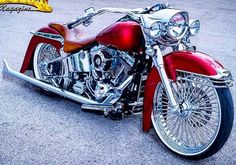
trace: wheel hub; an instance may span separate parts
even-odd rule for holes
[[[192,107],[191,103],[187,100],[185,101],[183,101],[179,106],[179,116],[185,118],[187,118],[191,115],[192,111]]]

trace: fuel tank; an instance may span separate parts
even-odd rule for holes
[[[128,21],[126,22],[117,22],[111,25],[98,34],[96,38],[98,43],[99,43],[106,46],[111,46],[122,51],[134,52],[138,52],[144,45],[144,39],[140,25],[137,22],[133,21]]]

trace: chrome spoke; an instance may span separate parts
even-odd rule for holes
[[[204,142],[204,140],[202,136],[201,137],[201,132],[197,131],[199,129],[196,128],[195,130],[195,134],[198,136],[199,140],[200,143]],[[195,121],[190,118],[188,118],[191,123],[193,124],[193,123],[195,124],[191,126],[194,127],[195,127],[194,125],[196,125]],[[200,132],[200,136],[199,134]]]
[[[215,95],[216,94],[213,94],[209,96],[208,96],[207,95],[206,93],[205,95],[200,97],[200,98],[193,100],[192,98],[191,103],[193,104],[200,101],[205,97],[207,96],[207,97],[209,98]]]
[[[214,134],[213,130],[207,127],[207,125],[203,123],[201,123],[203,125],[200,127],[203,127],[207,129],[210,133]],[[202,122],[198,119],[195,120],[200,123],[200,122]]]
[[[203,101],[196,102],[195,105],[198,105],[206,103],[207,105],[207,103],[210,104],[211,106],[214,105],[218,105],[218,103],[216,102],[211,102],[209,103],[209,100],[201,100]],[[216,97],[214,98],[210,98],[212,99],[216,99]],[[193,103],[193,102],[192,101],[192,103]]]
[[[212,88],[208,86],[206,90],[204,92],[206,93],[203,95],[202,96],[200,92],[203,90],[200,90],[195,94],[195,97],[193,97],[189,100],[192,102],[192,101],[196,101],[201,99],[206,96],[207,96],[207,93],[209,92],[207,92],[209,88]],[[202,84],[201,88],[198,89],[200,89],[204,86]],[[200,98],[198,97],[201,96]]]
[[[201,130],[203,129],[199,126],[198,125],[198,120],[197,122],[196,118],[191,118],[193,122],[194,120],[195,124],[195,128],[197,126],[198,129],[195,130],[198,130],[207,140],[208,138],[208,137],[206,133],[205,134],[204,130]],[[202,122],[202,124],[203,124],[203,123]]]
[[[213,125],[218,125],[215,123],[211,122],[211,120],[208,120],[204,118],[199,116],[200,115],[195,115],[193,112],[192,117],[197,118],[201,120],[203,120],[208,123],[215,124]]]
[[[190,146],[189,133],[187,127],[187,123],[185,118],[184,120],[184,131],[186,138],[186,142],[187,146]]]
[[[212,113],[210,114],[206,113],[202,113],[206,111],[201,112],[195,111],[193,113],[206,116],[210,117],[214,117],[212,118],[217,117],[219,116],[214,114]],[[213,111],[209,111],[207,112],[211,112]]]
[[[197,142],[194,136],[193,135],[191,130],[194,130],[190,128],[192,127],[190,127],[191,125],[190,121],[187,117],[187,120],[188,124],[185,124],[188,126],[188,130],[191,137],[192,137],[192,141],[194,145],[195,148],[197,146]]]

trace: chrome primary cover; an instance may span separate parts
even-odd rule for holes
[[[187,156],[198,155],[204,152],[212,145],[216,138],[220,128],[221,120],[221,108],[219,99],[215,88],[210,86],[204,85],[210,82],[205,82],[206,80],[191,75],[187,73],[178,72],[177,82],[172,84],[172,88],[179,104],[179,112],[172,112],[169,103],[163,84],[159,84],[156,89],[154,99],[154,104],[152,116],[152,121],[155,129],[158,135],[164,144],[169,148],[175,152]],[[186,78],[189,79],[190,77],[195,81],[182,80]]]

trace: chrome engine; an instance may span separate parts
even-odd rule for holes
[[[128,53],[118,51],[110,48],[102,47],[97,47],[97,50],[95,47],[95,50],[91,50],[92,60],[92,69],[93,75],[96,80],[103,80],[110,79],[113,85],[117,85],[119,81],[122,81],[122,79],[125,79],[127,75],[129,70],[130,70],[134,63],[134,59],[127,54]]]
[[[118,86],[127,79],[129,75],[128,74],[130,70],[134,64],[134,59],[128,54],[124,52],[118,51],[114,49],[101,46],[97,46],[99,47],[95,47],[90,51],[91,57],[91,71],[93,79],[93,80],[94,81],[90,82],[90,86],[94,86],[93,91],[94,91],[94,95],[97,100],[100,100],[106,97],[108,93],[112,91],[114,88]]]
[[[72,87],[73,91],[79,94],[83,94],[86,90],[88,95],[95,98],[98,102],[102,102],[109,94],[114,93],[115,88],[119,86],[128,78],[129,74],[128,74],[131,69],[134,65],[135,59],[131,57],[128,53],[120,51],[110,48],[99,45],[99,46],[94,47],[88,52],[80,52],[76,54],[71,57],[71,61],[73,72],[77,73],[86,75],[83,81],[79,78],[75,78],[76,80]]]

